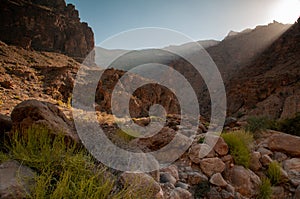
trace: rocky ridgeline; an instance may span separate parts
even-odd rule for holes
[[[282,119],[292,117],[299,111],[300,103],[299,105],[300,90],[299,77],[300,73],[299,66],[300,48],[299,44],[300,40],[300,17],[298,21],[279,38],[267,49],[262,54],[257,57],[255,61],[243,69],[228,82],[227,89],[228,98],[231,99],[228,105],[229,114],[264,115],[268,116],[271,118],[280,118]]]
[[[292,26],[279,23],[275,21],[265,26],[258,26],[254,29],[244,31],[240,33],[232,34],[219,43],[206,49],[209,54],[217,66],[222,76],[229,97],[227,98],[229,114],[233,115],[244,114],[260,115],[267,114],[276,119],[281,117],[282,110],[284,117],[293,117],[297,108],[295,100],[299,97],[294,97],[297,92],[294,85],[300,86],[296,82],[299,75],[298,65],[299,47],[299,32],[297,32],[298,23]],[[190,63],[183,59],[178,59],[171,62],[170,66],[176,69],[188,79],[195,90],[197,95],[202,114],[206,116],[210,115],[210,97],[206,86],[203,81],[201,76]],[[287,106],[284,106],[284,99],[288,97]],[[199,57],[199,53],[189,55]],[[250,110],[256,107],[255,112]],[[275,97],[267,99],[271,95]],[[266,102],[259,103],[264,100]]]
[[[33,49],[43,51],[48,51],[61,53],[70,56],[81,63],[94,48],[94,35],[92,30],[87,23],[81,23],[78,12],[75,8],[75,6],[70,4],[66,5],[64,0],[6,0],[1,1],[0,14],[0,40],[6,43],[20,46],[26,49]]]
[[[251,152],[251,159],[249,169],[236,164],[233,158],[230,154],[229,148],[223,138],[219,138],[213,149],[205,156],[199,153],[200,149],[208,148],[207,144],[198,142],[205,136],[206,129],[201,120],[198,131],[193,143],[185,153],[169,166],[160,170],[150,174],[137,172],[126,172],[119,174],[119,183],[124,184],[131,184],[135,186],[137,190],[146,189],[151,193],[151,198],[168,198],[172,199],[197,198],[225,199],[244,198],[256,198],[259,191],[259,187],[263,178],[266,177],[266,171],[271,162],[276,161],[280,163],[280,174],[283,181],[272,188],[272,199],[300,198],[300,138],[282,133],[268,130],[262,133],[259,139],[256,140]],[[42,102],[35,100],[29,100],[21,103],[15,107],[11,114],[11,118],[1,115],[0,120],[0,124],[3,128],[0,135],[5,139],[9,133],[15,130],[28,128],[31,125],[36,124],[43,125],[51,130],[61,129],[69,138],[79,142],[72,124],[56,106],[46,102]],[[7,161],[0,165],[1,184],[0,189],[0,196],[4,198],[13,197],[9,191],[12,187],[16,198],[23,198],[28,183],[34,183],[34,181],[27,179],[32,179],[33,173],[29,168],[22,166],[17,161]],[[181,126],[179,117],[175,115],[169,115],[167,119],[165,127],[156,135],[149,138],[137,138],[129,142],[142,149],[150,149],[152,152],[169,143],[175,133],[179,133],[183,135],[188,134],[190,130],[188,126]],[[118,127],[113,123],[102,123],[101,126],[107,134],[114,134]],[[240,128],[239,123],[233,121],[227,123],[227,129],[236,129]],[[146,118],[138,120],[140,125],[146,125],[148,120]],[[21,176],[21,180],[17,178]],[[136,179],[139,179],[138,184]]]

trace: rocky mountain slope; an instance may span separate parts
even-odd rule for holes
[[[276,41],[286,31],[292,26],[290,25],[285,25],[275,21],[267,26],[257,26],[254,30],[248,29],[240,33],[230,34],[222,41],[216,45],[206,49],[216,64],[222,76],[225,85],[228,85],[228,82],[231,78],[236,77],[236,82],[230,85],[232,89],[236,87],[244,75],[247,80],[247,75],[239,74],[240,70],[246,71],[251,70],[251,63],[255,61],[260,54],[267,49],[271,48],[272,43]],[[182,73],[190,82],[197,94],[202,115],[210,116],[210,99],[209,94],[200,74],[199,75],[190,63],[183,59],[178,59],[172,61],[169,65]],[[239,100],[239,96],[234,96],[227,97],[229,109],[229,113],[236,112],[238,110],[230,110],[236,108],[232,106],[238,106],[241,104],[235,102]],[[285,51],[285,49],[278,47],[277,51]],[[200,56],[196,53],[189,56]],[[293,60],[288,57],[285,57],[286,60]],[[278,118],[276,114],[273,117]],[[249,83],[251,80],[249,77]],[[244,95],[247,95],[246,91]],[[260,77],[264,78],[263,75]],[[271,51],[275,49],[270,49]]]
[[[13,107],[18,103],[24,100],[31,99],[37,99],[47,101],[58,104],[70,104],[76,75],[81,65],[73,59],[64,55],[57,53],[28,50],[15,46],[10,46],[0,41],[0,92],[1,100],[0,113],[9,115]],[[178,113],[179,109],[178,103],[173,93],[169,90],[157,84],[149,84],[134,92],[134,96],[131,96],[130,107],[132,116],[136,117],[147,116],[149,107],[155,103],[159,103],[165,107],[168,113]],[[111,95],[116,84],[120,78],[124,75],[124,71],[110,69],[105,71],[102,77],[95,81],[99,81],[95,96],[95,101],[98,105],[97,109],[111,114]],[[135,81],[149,81],[135,74],[130,74],[128,82],[121,82],[125,84],[133,83]],[[90,72],[103,70],[98,67],[89,67]],[[129,95],[125,90],[121,95]]]
[[[1,0],[0,15],[0,40],[6,43],[20,46],[26,49],[33,49],[43,51],[48,51],[61,53],[70,56],[81,63],[94,47],[94,37],[92,29],[88,25],[87,23],[81,23],[78,12],[73,5],[69,4],[67,6],[64,0],[55,0],[51,1],[47,0]]]
[[[230,98],[228,110],[230,114],[237,113],[251,115],[264,115],[273,118],[282,118],[293,117],[296,113],[300,111],[300,81],[300,45],[300,17],[298,21],[279,38],[250,64],[245,67],[230,80],[227,86],[227,90],[228,100]]]

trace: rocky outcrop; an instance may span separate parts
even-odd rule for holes
[[[139,117],[144,117],[149,116],[149,108],[155,104],[159,104],[163,106],[168,114],[178,114],[180,111],[180,107],[174,93],[167,88],[162,86],[158,84],[149,83],[137,89],[130,97],[129,108],[127,104],[114,104],[114,108],[118,110],[124,109],[124,107],[128,107],[132,118]],[[111,98],[116,84],[120,82],[122,89],[126,85],[136,85],[136,83],[141,81],[147,83],[149,80],[146,79],[134,74],[129,74],[125,80],[119,81],[125,73],[124,71],[112,69],[107,69],[102,75],[97,88],[96,93],[95,100],[98,105],[99,103],[99,110],[111,113]],[[129,95],[129,93],[125,91],[115,93],[117,97],[122,98]]]
[[[27,49],[56,52],[62,53],[74,58],[81,63],[94,48],[94,37],[92,29],[88,25],[87,23],[81,23],[78,12],[75,8],[75,6],[70,4],[66,5],[65,0],[56,0],[52,1],[46,0],[1,0],[0,17],[0,40],[1,40],[9,44],[17,45]]]

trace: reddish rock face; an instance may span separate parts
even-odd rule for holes
[[[149,108],[155,104],[159,104],[163,106],[168,114],[180,114],[180,109],[179,102],[173,93],[168,89],[157,84],[147,84],[137,89],[130,98],[129,106],[129,110],[132,117],[143,117],[148,116]],[[111,113],[111,101],[112,93],[115,87],[119,80],[126,72],[118,70],[112,69],[107,69],[103,74],[99,82],[95,97],[95,101],[98,105],[99,103],[100,111]],[[134,74],[130,74],[128,79],[121,82],[122,85],[130,84],[134,84],[140,80],[147,80],[139,76]],[[115,109],[121,109],[127,106],[126,104],[114,104]],[[118,94],[120,98],[130,94],[122,91]]]
[[[31,48],[37,50],[56,52],[62,53],[74,58],[81,63],[85,58],[94,48],[94,37],[92,29],[85,23],[81,23],[78,12],[73,5],[69,4],[66,6],[65,0],[23,0],[25,1],[17,0],[13,0],[11,1],[5,0],[1,2],[0,15],[0,30],[1,32],[0,39],[6,43],[20,46],[27,49]]]

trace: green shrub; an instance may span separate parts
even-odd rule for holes
[[[253,142],[253,137],[250,133],[243,131],[233,131],[235,132],[226,133],[221,135],[227,144],[229,148],[229,152],[232,156],[236,164],[241,165],[242,165],[247,168],[249,167],[251,154],[250,153]]]
[[[271,197],[272,192],[271,187],[271,183],[269,179],[267,178],[263,178],[259,187],[259,195],[258,193],[257,199],[270,199]]]
[[[128,142],[129,142],[139,136],[140,136],[140,133],[137,132],[131,129],[126,129],[124,132],[122,129],[118,129],[116,132],[117,137],[122,139],[123,141]]]
[[[4,162],[5,161],[9,160],[9,158],[8,154],[4,153],[5,152],[0,151],[0,163]]]
[[[252,116],[247,118],[247,123],[246,130],[251,132],[254,133],[260,131],[262,131],[268,129],[272,125],[272,121],[266,117],[262,116],[263,117],[258,117]]]
[[[277,185],[281,180],[281,167],[278,162],[274,161],[270,163],[267,170],[267,175],[270,180],[272,184],[273,185]]]
[[[198,141],[198,143],[202,144],[203,143],[205,142],[205,137],[200,137]]]
[[[290,118],[279,121],[278,122],[275,129],[273,130],[283,131],[281,132],[287,133],[293,135],[300,136],[300,113],[298,113],[294,118]]]
[[[33,169],[37,174],[35,178],[36,183],[27,198],[44,198],[48,199],[73,198],[138,198],[138,195],[133,194],[129,186],[125,187],[118,191],[114,188],[116,187],[115,178],[107,171],[106,167],[97,165],[94,162],[92,157],[86,150],[71,142],[66,143],[66,139],[63,135],[51,136],[48,131],[41,127],[35,126],[24,132],[20,133],[18,132],[14,133],[7,148],[9,152],[8,156],[11,159],[17,160],[23,164]]]

